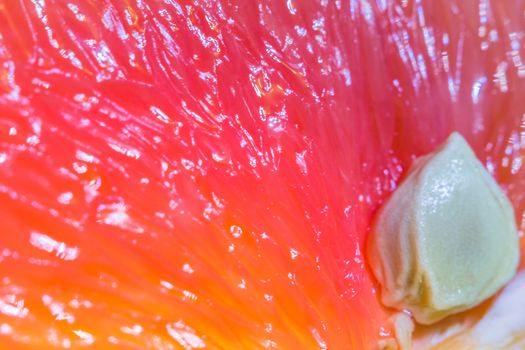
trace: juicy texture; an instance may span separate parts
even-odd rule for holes
[[[382,287],[382,300],[386,305],[400,309],[409,309],[418,323],[427,324],[434,323],[452,314],[474,307],[491,296],[515,274],[519,259],[519,244],[512,206],[497,184],[479,161],[464,139],[457,133],[453,133],[441,147],[431,154],[416,160],[405,179],[379,212],[370,236],[368,260]]]
[[[520,221],[525,207],[525,166],[521,166],[525,143],[521,138],[525,96],[523,80],[524,26],[522,1],[205,0],[0,0],[0,343],[10,349],[65,347],[106,349],[187,348],[228,349],[369,349],[390,332],[364,261],[363,250],[370,219],[376,207],[392,191],[414,157],[431,151],[453,130],[461,131],[508,192]]]

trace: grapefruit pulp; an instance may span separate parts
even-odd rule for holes
[[[519,227],[523,227],[525,172],[522,163],[525,146],[525,87],[523,2],[517,7],[494,1],[433,3],[406,1],[338,1],[100,0],[7,0],[0,3],[0,343],[2,348],[199,349],[367,349],[391,334],[386,321],[390,311],[381,308],[362,253],[370,219],[416,156],[429,152],[455,129],[463,134],[512,200]]]

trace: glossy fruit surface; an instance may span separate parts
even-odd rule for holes
[[[298,1],[48,0],[0,0],[0,342],[6,348],[39,348],[192,349],[196,348],[367,349],[389,332],[365,264],[363,245],[372,215],[416,156],[430,151],[456,129],[463,134],[512,200],[520,229],[525,205],[525,171],[522,166],[525,142],[524,2],[451,2],[319,0]]]

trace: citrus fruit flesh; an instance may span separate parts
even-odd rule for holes
[[[391,312],[382,307],[364,257],[364,245],[374,211],[395,188],[415,157],[432,151],[454,130],[461,132],[514,205],[518,229],[523,229],[525,171],[523,167],[525,110],[523,5],[498,2],[325,1],[99,0],[13,0],[0,3],[0,348],[196,349],[369,349],[391,334],[387,319]]]

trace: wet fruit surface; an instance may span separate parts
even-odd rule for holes
[[[524,2],[507,6],[495,1],[422,5],[418,2],[362,1],[101,1],[3,0],[0,4],[0,334],[6,348],[68,347],[193,349],[270,348],[338,349],[371,347],[388,330],[362,254],[370,219],[378,205],[390,193],[415,156],[431,151],[454,129],[461,132],[512,199],[520,229],[525,203],[525,171],[522,167],[525,125]]]

